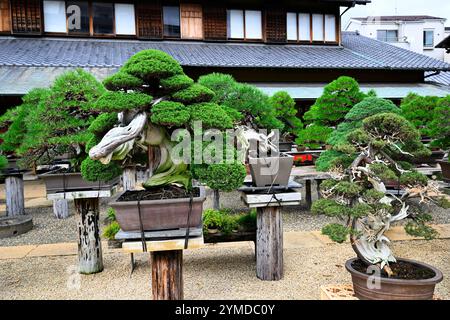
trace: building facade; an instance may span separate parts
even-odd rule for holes
[[[344,30],[359,32],[361,35],[389,43],[398,47],[406,49],[438,59],[443,61],[448,58],[444,50],[434,47],[446,37],[445,23],[446,19],[437,17],[427,16],[372,16],[374,17],[355,18],[351,18]]]
[[[411,92],[444,96],[450,92],[426,83],[425,72],[450,71],[450,64],[351,32],[341,32],[341,8],[367,4],[370,0],[278,0],[178,1],[174,0],[152,1],[108,1],[14,0],[0,0],[0,110],[5,109],[20,102],[23,95],[33,88],[49,86],[58,75],[75,68],[82,68],[92,73],[100,80],[115,72],[135,53],[147,49],[157,49],[167,52],[180,62],[187,74],[195,79],[204,74],[219,72],[232,74],[237,80],[254,84],[269,94],[279,90],[287,90],[302,108],[307,108],[319,96],[327,83],[343,75],[351,76],[358,80],[365,91],[375,89],[381,97],[399,100]]]

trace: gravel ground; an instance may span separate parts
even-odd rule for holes
[[[281,281],[271,282],[261,281],[256,278],[253,250],[252,246],[226,248],[216,247],[190,251],[186,252],[184,257],[185,299],[254,299],[258,300],[271,299],[319,299],[319,286],[330,284],[345,284],[351,281],[350,276],[344,267],[346,259],[353,257],[354,253],[349,245],[332,244],[318,248],[285,249],[285,275]],[[79,276],[76,272],[76,256],[62,257],[30,258],[0,261],[0,299],[151,299],[151,274],[147,254],[137,254],[137,268],[130,278],[129,256],[119,253],[104,255],[105,270],[97,275]],[[450,299],[450,263],[449,265],[450,240],[435,240],[431,241],[400,242],[393,243],[393,249],[398,256],[419,260],[437,266],[444,274],[444,281],[437,285],[436,292],[442,299]]]
[[[12,238],[0,239],[0,246],[6,246],[38,244],[65,242],[72,242],[77,241],[76,223],[76,217],[73,213],[68,219],[62,220],[54,219],[52,207],[45,207],[43,208],[31,208],[27,209],[27,213],[32,215],[34,226],[33,230],[25,234]],[[303,206],[292,206],[283,209],[283,225],[285,231],[306,231],[319,230],[328,223],[336,222],[336,219],[325,216],[314,216]],[[232,192],[228,193],[221,193],[221,203],[222,207],[229,208],[236,212],[247,212],[248,208],[243,203],[238,192]],[[450,223],[450,209],[444,209],[431,204],[428,210],[434,219],[432,223],[439,224],[445,224]],[[104,227],[104,222],[107,205],[107,201],[103,200],[101,207],[101,213],[100,218],[101,226]],[[207,192],[208,197],[204,205],[204,209],[212,207],[211,191]],[[70,212],[74,212],[73,204],[71,202]],[[316,198],[313,194],[313,200]],[[312,190],[315,190],[313,185]]]

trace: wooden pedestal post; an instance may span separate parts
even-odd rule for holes
[[[69,204],[67,199],[59,199],[57,200],[53,200],[53,210],[54,214],[57,219],[65,219],[69,217]]]
[[[78,215],[78,236],[79,234],[78,246],[79,272],[83,274],[91,274],[101,272],[103,268],[102,252],[101,241],[99,231],[99,198],[82,198],[74,200],[76,211]]]
[[[21,215],[25,214],[24,198],[23,181],[23,175],[13,175],[11,176],[6,176],[5,181],[6,205],[6,213],[9,217]]]
[[[123,169],[122,179],[123,189],[124,191],[131,190],[135,190],[136,182],[136,168],[134,167],[127,167]]]
[[[310,209],[312,205],[312,195],[311,180],[305,180],[305,197],[307,208]]]
[[[267,280],[272,281],[281,279],[283,275],[283,232],[281,212],[281,207],[265,207],[263,208],[257,208],[257,238],[256,247],[257,267],[257,277],[262,280]]]
[[[183,300],[183,250],[172,250],[170,251],[157,251],[151,253],[152,277],[152,286],[153,300]]]

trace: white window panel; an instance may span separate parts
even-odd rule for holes
[[[325,41],[336,41],[336,19],[335,15],[334,15],[329,14],[325,15]]]
[[[323,41],[324,39],[324,18],[323,14],[313,14],[313,41]]]
[[[262,15],[261,11],[250,10],[246,10],[245,13],[245,24],[246,38],[249,39],[262,39]]]
[[[228,10],[228,37],[230,38],[243,39],[244,37],[244,18],[243,14],[244,14],[242,10]]]
[[[136,35],[135,22],[135,13],[133,4],[125,4],[115,3],[115,22],[116,34],[121,35]]]
[[[294,40],[294,41],[298,40],[297,37],[297,14],[288,12],[287,15],[287,40]]]
[[[311,39],[311,31],[310,18],[310,14],[306,13],[301,13],[298,15],[299,19],[298,27],[299,29],[299,40],[304,41],[310,41]]]
[[[44,31],[47,32],[59,32],[59,33],[67,31],[66,20],[65,1],[43,1],[44,19]]]

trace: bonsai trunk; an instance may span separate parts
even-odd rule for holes
[[[151,252],[152,278],[152,288],[153,300],[183,300],[183,250],[173,250],[171,251],[167,251]]]
[[[220,210],[220,191],[216,189],[214,189],[213,192],[213,209],[216,210]]]
[[[136,168],[134,167],[128,167],[124,168],[122,176],[122,182],[124,191],[131,190],[135,190],[136,182]]]
[[[83,274],[91,274],[101,272],[103,268],[102,252],[101,241],[99,231],[99,198],[88,198],[86,199],[76,199],[74,200],[76,211],[78,215],[78,236],[79,234],[78,246],[79,272]]]
[[[66,199],[60,199],[56,200],[53,200],[53,210],[54,214],[57,219],[65,219],[69,217],[69,207],[68,200]]]
[[[6,205],[6,213],[8,217],[23,215],[25,214],[24,201],[23,179],[22,175],[16,175],[14,176],[7,176],[5,180]]]

